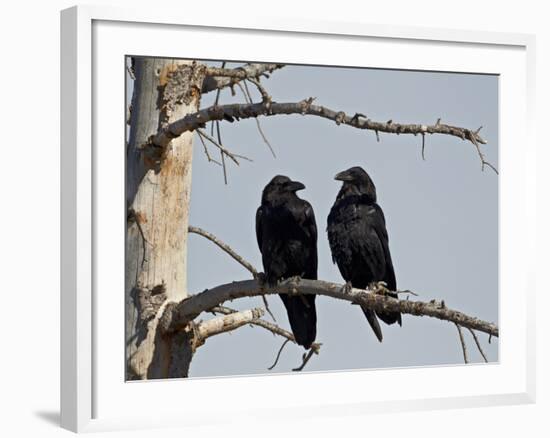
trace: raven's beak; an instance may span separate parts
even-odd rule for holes
[[[348,171],[342,171],[335,175],[334,179],[340,181],[352,181],[352,177],[346,172]]]
[[[305,189],[306,188],[305,185],[300,182],[296,181],[293,181],[289,183],[289,190],[293,192],[294,192]]]

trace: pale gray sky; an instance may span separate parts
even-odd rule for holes
[[[223,141],[229,149],[254,159],[254,163],[242,162],[240,168],[228,163],[229,185],[224,185],[221,168],[206,161],[199,140],[195,142],[190,223],[214,233],[261,270],[261,257],[255,238],[255,215],[264,185],[276,174],[285,174],[304,183],[307,189],[298,194],[311,203],[315,211],[319,233],[319,278],[337,282],[343,281],[332,261],[326,235],[326,218],[340,185],[333,177],[337,172],[356,165],[366,168],[376,185],[380,204],[385,213],[398,288],[417,291],[421,300],[444,299],[448,306],[489,321],[498,322],[498,176],[488,168],[483,172],[474,146],[457,138],[445,136],[426,136],[426,162],[421,159],[421,137],[382,134],[378,144],[374,133],[343,126],[316,117],[292,115],[262,118],[261,123],[277,154],[275,160],[260,137],[253,120],[221,124]],[[296,101],[315,95],[317,103],[351,114],[361,112],[373,120],[430,124],[441,118],[442,122],[475,129],[483,124],[482,136],[489,142],[483,148],[489,161],[498,167],[498,76],[483,75],[305,66],[289,66],[275,73],[264,83],[276,101]],[[317,298],[318,327],[317,341],[323,344],[320,355],[312,358],[305,371],[311,371],[435,365],[463,363],[456,327],[448,322],[404,315],[402,327],[382,325],[385,341],[379,344],[358,307],[321,296]],[[190,377],[266,373],[286,373],[301,363],[302,348],[288,343],[274,371],[268,371],[283,340],[260,328],[244,327],[232,333],[211,338],[198,350],[191,365]],[[189,235],[188,287],[191,294],[222,283],[249,278],[249,273],[203,237]],[[279,324],[288,329],[288,321],[279,297],[271,296],[268,300]],[[498,359],[498,338],[488,344],[488,336],[479,334],[480,341],[491,362]],[[230,306],[240,309],[262,306],[261,298],[237,300]],[[237,86],[235,98],[226,88],[221,95],[221,103],[245,102]],[[469,333],[465,332],[471,362],[482,360]],[[210,105],[215,97],[213,92],[202,99],[201,108]]]

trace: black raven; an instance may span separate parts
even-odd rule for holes
[[[368,174],[360,167],[353,167],[345,171],[338,173],[334,179],[344,181],[328,217],[327,226],[328,237],[333,259],[347,283],[354,287],[363,289],[368,287],[371,283],[385,282],[390,291],[396,291],[396,280],[388,243],[388,236],[383,211],[377,203],[376,190],[375,186]],[[382,341],[382,332],[374,311],[362,307],[368,321],[380,342]],[[390,324],[397,322],[401,325],[401,314],[397,312],[375,312],[385,323]],[[397,294],[390,292],[390,296],[397,298]]]
[[[256,212],[256,232],[258,244],[262,255],[264,271],[268,285],[276,285],[279,280],[290,277],[297,276],[308,279],[317,279],[317,229],[313,210],[310,204],[297,196],[296,192],[305,188],[302,183],[290,180],[287,176],[276,175],[263,190],[261,205]],[[316,335],[316,318],[315,295],[290,296],[285,294],[279,294],[286,308],[291,328],[297,343],[307,349],[314,342]]]

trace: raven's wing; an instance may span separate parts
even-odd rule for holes
[[[256,234],[258,245],[261,252],[262,250],[262,206],[261,206],[257,209],[256,216]]]
[[[394,269],[389,248],[389,239],[386,227],[385,218],[382,210],[378,204],[373,205],[374,211],[372,215],[372,226],[380,242],[382,248],[385,268],[385,274],[381,280],[387,283],[387,287],[392,291],[396,291],[396,281]]]
[[[395,273],[389,248],[389,240],[385,222],[385,218],[382,210],[376,203],[374,206],[375,210],[373,217],[373,228],[382,246],[385,265],[385,274],[382,280],[386,283],[388,288],[392,291],[396,291],[397,287]],[[387,324],[392,324],[396,322],[400,325],[402,324],[401,314],[398,312],[377,312],[377,315]],[[399,298],[396,293],[389,294],[394,298]]]
[[[333,260],[337,265],[344,279],[355,287],[363,288],[368,286],[369,278],[373,277],[374,273],[368,272],[375,268],[373,264],[381,254],[381,250],[376,251],[376,247],[380,248],[377,236],[374,232],[375,239],[372,238],[373,232],[372,228],[369,224],[369,206],[359,204],[350,199],[343,202],[336,201],[327,217],[327,232]],[[378,340],[382,343],[383,335],[378,320],[374,311],[365,307],[361,308]]]
[[[313,209],[309,202],[304,201],[304,213],[302,227],[307,239],[310,252],[310,257],[307,264],[307,271],[305,277],[309,279],[317,279],[318,258],[317,253],[317,243],[318,235],[315,217]]]
[[[311,241],[317,243],[317,229],[315,217],[313,209],[310,203],[304,200],[304,217],[305,219],[303,224],[307,234]]]
[[[343,278],[347,281],[352,281],[353,271],[352,261],[353,263],[352,251],[349,238],[349,231],[346,224],[350,219],[350,207],[336,201],[331,209],[327,219],[327,232],[333,263],[337,264]]]
[[[299,202],[294,204],[292,209],[300,237],[300,250],[293,255],[301,261],[303,272],[303,277],[309,279],[317,279],[318,256],[317,253],[317,229],[314,212],[312,207],[307,201],[299,199]],[[316,322],[317,320],[315,303],[316,295],[309,295],[293,296],[282,294],[280,296],[286,308],[290,324],[297,343],[305,348],[310,348],[316,337]]]
[[[367,288],[372,281],[383,281],[387,283],[389,289],[395,290],[395,276],[390,253],[384,215],[380,207],[376,204],[366,204],[351,199],[346,202],[335,203],[328,217],[327,230],[333,259],[337,264],[344,279],[351,282],[354,287]],[[374,311],[361,307],[378,340],[382,342],[382,332]],[[378,316],[385,322],[389,324],[400,321],[400,314],[391,314],[379,313]]]

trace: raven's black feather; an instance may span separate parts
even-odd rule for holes
[[[327,231],[333,259],[340,271],[343,278],[354,287],[363,289],[368,287],[371,283],[383,281],[387,284],[387,288],[392,291],[396,291],[396,280],[389,248],[389,243],[383,211],[377,203],[375,186],[369,176],[362,168],[354,167],[338,174],[335,178],[344,182],[329,214],[327,222]],[[374,312],[368,309],[362,308],[368,320],[379,341],[382,341],[382,333]],[[397,312],[377,312],[376,315],[386,323],[391,324],[398,322],[401,326],[401,314]],[[397,297],[397,293],[390,296]]]
[[[264,189],[262,197],[262,202],[256,213],[256,232],[258,244],[262,255],[263,265],[267,283],[274,286],[281,279],[297,276],[308,279],[317,279],[317,230],[313,210],[310,204],[296,195],[296,191],[304,188],[303,184],[293,181],[284,176],[275,176]],[[295,296],[279,294],[286,308],[290,324],[297,343],[308,349],[314,341],[316,336],[316,318],[315,295]]]

